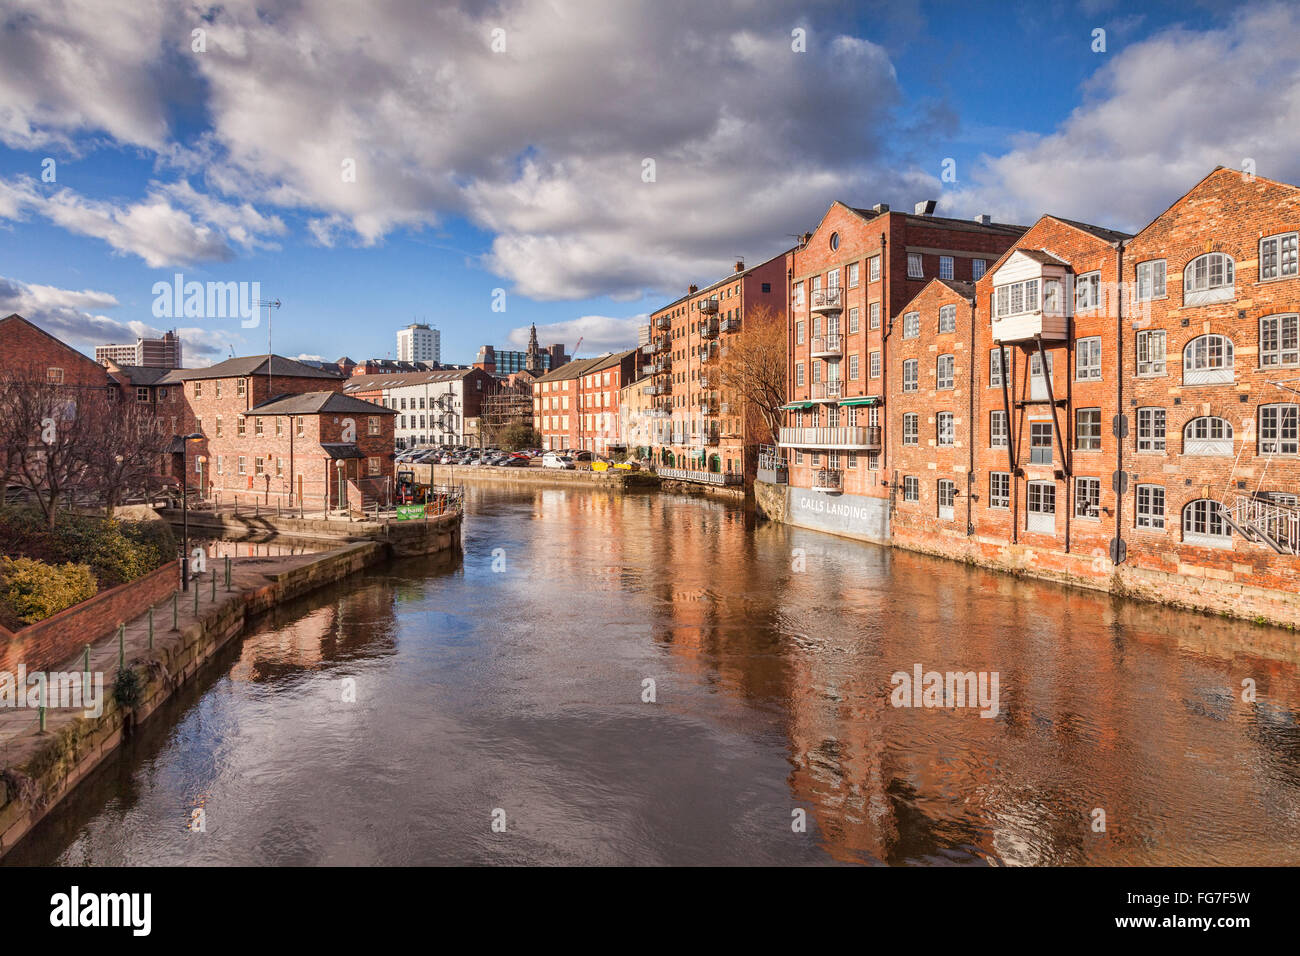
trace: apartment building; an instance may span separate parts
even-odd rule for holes
[[[112,344],[96,346],[94,359],[102,364],[106,364],[111,361],[120,365],[169,369],[183,367],[183,350],[180,338],[172,331],[168,331],[160,338],[138,338],[134,344]]]
[[[395,412],[394,436],[397,450],[416,447],[465,445],[477,440],[484,399],[495,386],[495,380],[481,369],[467,368],[422,372],[351,376],[341,388],[349,396],[376,403]]]
[[[623,436],[619,404],[621,390],[638,379],[638,351],[632,349],[589,359],[573,360],[542,376],[533,383],[534,427],[542,437],[543,449],[587,450],[603,456],[627,451],[627,443]]]
[[[931,279],[972,283],[1022,235],[1025,227],[992,223],[986,216],[970,221],[933,216],[934,203],[926,201],[909,214],[891,211],[884,203],[865,210],[836,201],[792,254],[786,423],[778,439],[788,467],[788,500],[780,506],[791,523],[888,542],[891,497],[890,425],[882,410],[903,370],[890,362],[891,338],[905,334],[896,324],[906,304],[917,296]]]
[[[1135,235],[1055,216],[1044,216],[993,261],[974,284],[936,278],[896,311],[882,358],[892,370],[884,383],[883,487],[888,490],[888,542],[979,564],[1165,602],[1294,624],[1300,623],[1295,598],[1300,572],[1300,188],[1219,167]],[[793,522],[879,541],[872,515],[843,493],[849,478],[811,494],[762,483],[756,490],[763,510]],[[795,497],[816,497],[824,516],[820,524],[790,514]]]
[[[749,269],[738,260],[732,273],[703,288],[691,285],[687,294],[651,314],[649,342],[639,347],[642,373],[649,378],[649,394],[657,400],[648,413],[663,420],[667,426],[653,456],[660,474],[679,479],[718,484],[741,484],[755,472],[758,444],[770,437],[760,435],[752,411],[723,386],[721,364],[731,338],[742,330],[746,316],[765,306],[781,319],[787,314],[787,281],[791,254],[783,253]]]
[[[408,362],[427,362],[435,365],[441,362],[440,330],[423,323],[413,323],[397,331],[397,356],[399,361]]]

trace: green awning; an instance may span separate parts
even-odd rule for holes
[[[870,406],[880,404],[880,396],[860,396],[841,400],[838,404],[842,406]]]
[[[806,401],[804,402],[793,402],[786,405],[782,406],[782,410],[801,410],[814,407],[815,403],[810,401]]]

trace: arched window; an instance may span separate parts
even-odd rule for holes
[[[1235,296],[1234,275],[1235,271],[1233,259],[1222,253],[1208,253],[1190,261],[1184,271],[1183,293],[1185,306],[1232,300]]]
[[[1183,508],[1183,534],[1184,542],[1215,547],[1231,547],[1231,531],[1224,518],[1223,509],[1219,502],[1209,499],[1198,499],[1190,502]]]
[[[1183,455],[1204,455],[1231,456],[1233,452],[1233,429],[1231,423],[1224,418],[1209,416],[1194,418],[1184,428]]]
[[[1184,349],[1183,372],[1183,385],[1189,385],[1233,383],[1234,346],[1230,339],[1222,335],[1210,334],[1194,338]]]

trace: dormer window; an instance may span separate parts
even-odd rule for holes
[[[1221,253],[1208,253],[1192,260],[1185,269],[1183,288],[1185,305],[1195,305],[1229,301],[1235,298],[1234,263],[1230,257]]]
[[[1039,280],[1035,278],[1000,286],[995,289],[995,317],[1001,318],[1038,311]]]

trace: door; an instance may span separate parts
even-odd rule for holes
[[[1043,373],[1039,353],[1035,352],[1030,354],[1030,400],[1045,401],[1051,397],[1046,376]],[[1047,353],[1047,375],[1053,375],[1053,357],[1052,353]]]

